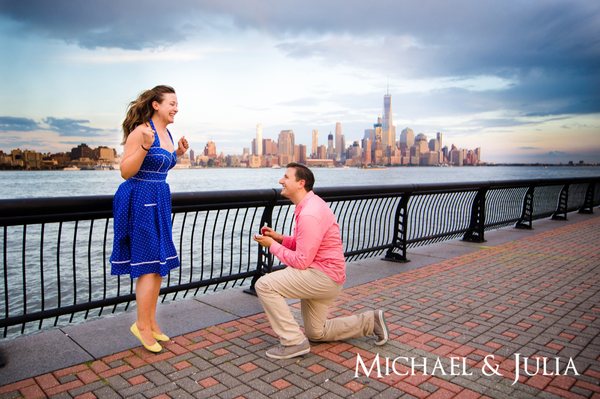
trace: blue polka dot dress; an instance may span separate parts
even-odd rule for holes
[[[113,199],[114,233],[113,251],[110,259],[112,275],[130,274],[131,278],[136,278],[144,274],[155,273],[165,276],[171,269],[179,266],[179,259],[172,238],[171,211],[171,195],[169,186],[166,182],[167,173],[176,163],[176,155],[160,147],[160,141],[156,132],[154,142],[146,155],[138,173],[121,184],[118,189]]]

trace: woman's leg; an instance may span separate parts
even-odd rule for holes
[[[158,299],[162,282],[162,277],[158,274],[154,274],[155,278],[153,288],[153,295],[155,299],[151,310],[151,327],[152,331],[160,335],[162,332],[156,320],[156,312]]]
[[[137,321],[136,322],[138,329],[143,340],[147,345],[151,345],[156,342],[152,334],[152,322],[154,319],[154,315],[158,295],[156,292],[156,277],[161,278],[161,276],[157,274],[145,274],[137,278],[136,287]]]

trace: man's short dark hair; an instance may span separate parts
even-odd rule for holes
[[[315,180],[314,175],[310,169],[306,166],[302,164],[293,162],[286,165],[287,168],[294,168],[295,170],[296,181],[303,180],[305,181],[305,186],[306,191],[311,191],[313,188]]]

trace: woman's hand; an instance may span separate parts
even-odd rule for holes
[[[141,130],[141,144],[146,150],[150,149],[150,148],[154,142],[155,138],[154,130],[150,127],[148,123],[146,123]]]
[[[178,148],[176,152],[177,156],[181,156],[185,154],[189,147],[189,144],[186,138],[184,136],[180,138],[178,142]]]

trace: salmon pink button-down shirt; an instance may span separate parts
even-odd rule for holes
[[[303,270],[309,268],[314,268],[322,271],[338,284],[343,284],[346,278],[345,267],[345,262],[339,226],[333,213],[325,201],[310,190],[295,209],[295,224],[293,236],[284,236],[281,244],[274,242],[269,249],[280,261],[289,267]]]

